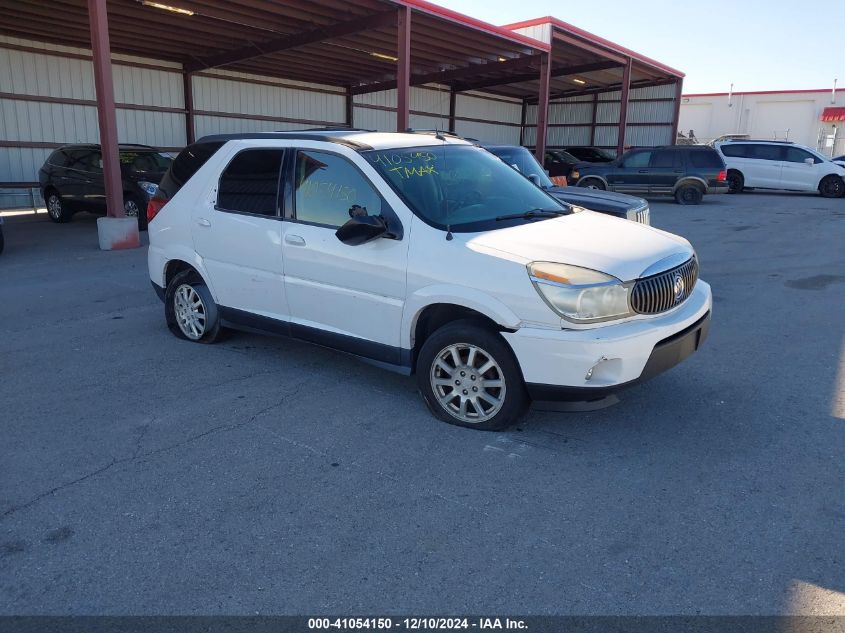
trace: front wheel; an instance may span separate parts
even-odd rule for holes
[[[585,178],[577,183],[578,187],[586,188],[596,190],[607,190],[604,184],[601,180],[594,178]]]
[[[72,214],[68,209],[58,192],[50,189],[47,193],[45,202],[50,220],[56,223],[65,223],[70,221]]]
[[[175,336],[189,341],[204,343],[213,343],[221,337],[223,330],[220,324],[218,308],[208,288],[198,274],[191,269],[177,274],[168,284],[165,296],[165,315],[168,327]]]
[[[524,415],[528,405],[528,398],[520,369],[511,349],[498,333],[482,324],[471,320],[461,320],[442,326],[427,339],[420,350],[416,366],[416,374],[418,386],[431,412],[440,419],[451,424],[483,430],[501,430],[515,423]]]
[[[819,190],[822,196],[828,198],[837,198],[845,195],[845,182],[840,176],[830,175],[823,178],[819,186]]]

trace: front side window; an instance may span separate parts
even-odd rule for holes
[[[811,153],[799,148],[791,147],[787,147],[784,160],[788,162],[798,163],[802,163],[807,159],[813,159],[814,163],[819,163],[822,161],[811,154]]]
[[[359,206],[367,215],[376,216],[382,213],[380,196],[369,182],[357,168],[346,159],[340,156],[324,152],[307,150],[298,152],[295,164],[295,217],[299,221],[338,228],[350,220],[352,207]]]
[[[277,216],[278,202],[279,179],[284,150],[278,149],[253,149],[240,152],[234,157],[221,175],[218,188],[217,206],[220,210],[270,216]]]
[[[569,212],[569,208],[556,200],[503,161],[485,150],[476,146],[443,144],[444,145],[367,151],[361,153],[379,172],[415,214],[429,224],[441,229],[448,227],[454,232],[469,232],[501,228]],[[537,210],[551,212],[538,214]]]
[[[649,167],[652,154],[652,151],[635,151],[626,155],[623,159],[623,166],[626,168],[645,168]]]

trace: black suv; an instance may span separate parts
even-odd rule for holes
[[[652,194],[671,194],[679,204],[699,204],[705,194],[728,193],[727,173],[724,161],[715,149],[705,146],[665,146],[645,149],[632,149],[609,163],[582,163],[578,165],[579,179],[576,184],[580,187],[645,195]]]
[[[647,201],[641,198],[617,193],[579,189],[572,187],[562,187],[554,185],[531,151],[522,146],[506,145],[489,145],[483,144],[482,147],[519,171],[537,185],[559,200],[570,205],[650,225],[650,209]]]
[[[47,208],[50,219],[55,222],[68,222],[76,211],[85,210],[102,213],[106,212],[105,189],[100,145],[87,144],[83,145],[67,145],[53,151],[39,171],[40,186]],[[149,199],[155,194],[159,182],[171,164],[173,158],[150,146],[125,144],[119,146],[119,155],[123,185],[124,211],[127,217],[138,217],[139,229],[146,229],[146,209]]]

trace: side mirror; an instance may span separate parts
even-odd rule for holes
[[[353,246],[360,245],[385,235],[388,230],[387,224],[382,216],[360,215],[355,215],[336,231],[336,236],[342,243]]]
[[[804,161],[805,164],[811,165],[815,164],[815,162],[813,158],[805,158]]]
[[[528,178],[535,186],[540,187],[541,187],[541,182],[540,177],[536,174],[529,174]]]

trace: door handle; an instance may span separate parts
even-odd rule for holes
[[[648,170],[642,169],[643,170],[638,170],[638,173],[648,173]]]
[[[211,225],[210,221],[204,218],[197,218],[197,224],[204,227],[210,227]]]
[[[305,246],[306,242],[304,238],[298,235],[286,234],[285,239],[285,243],[295,246]]]

